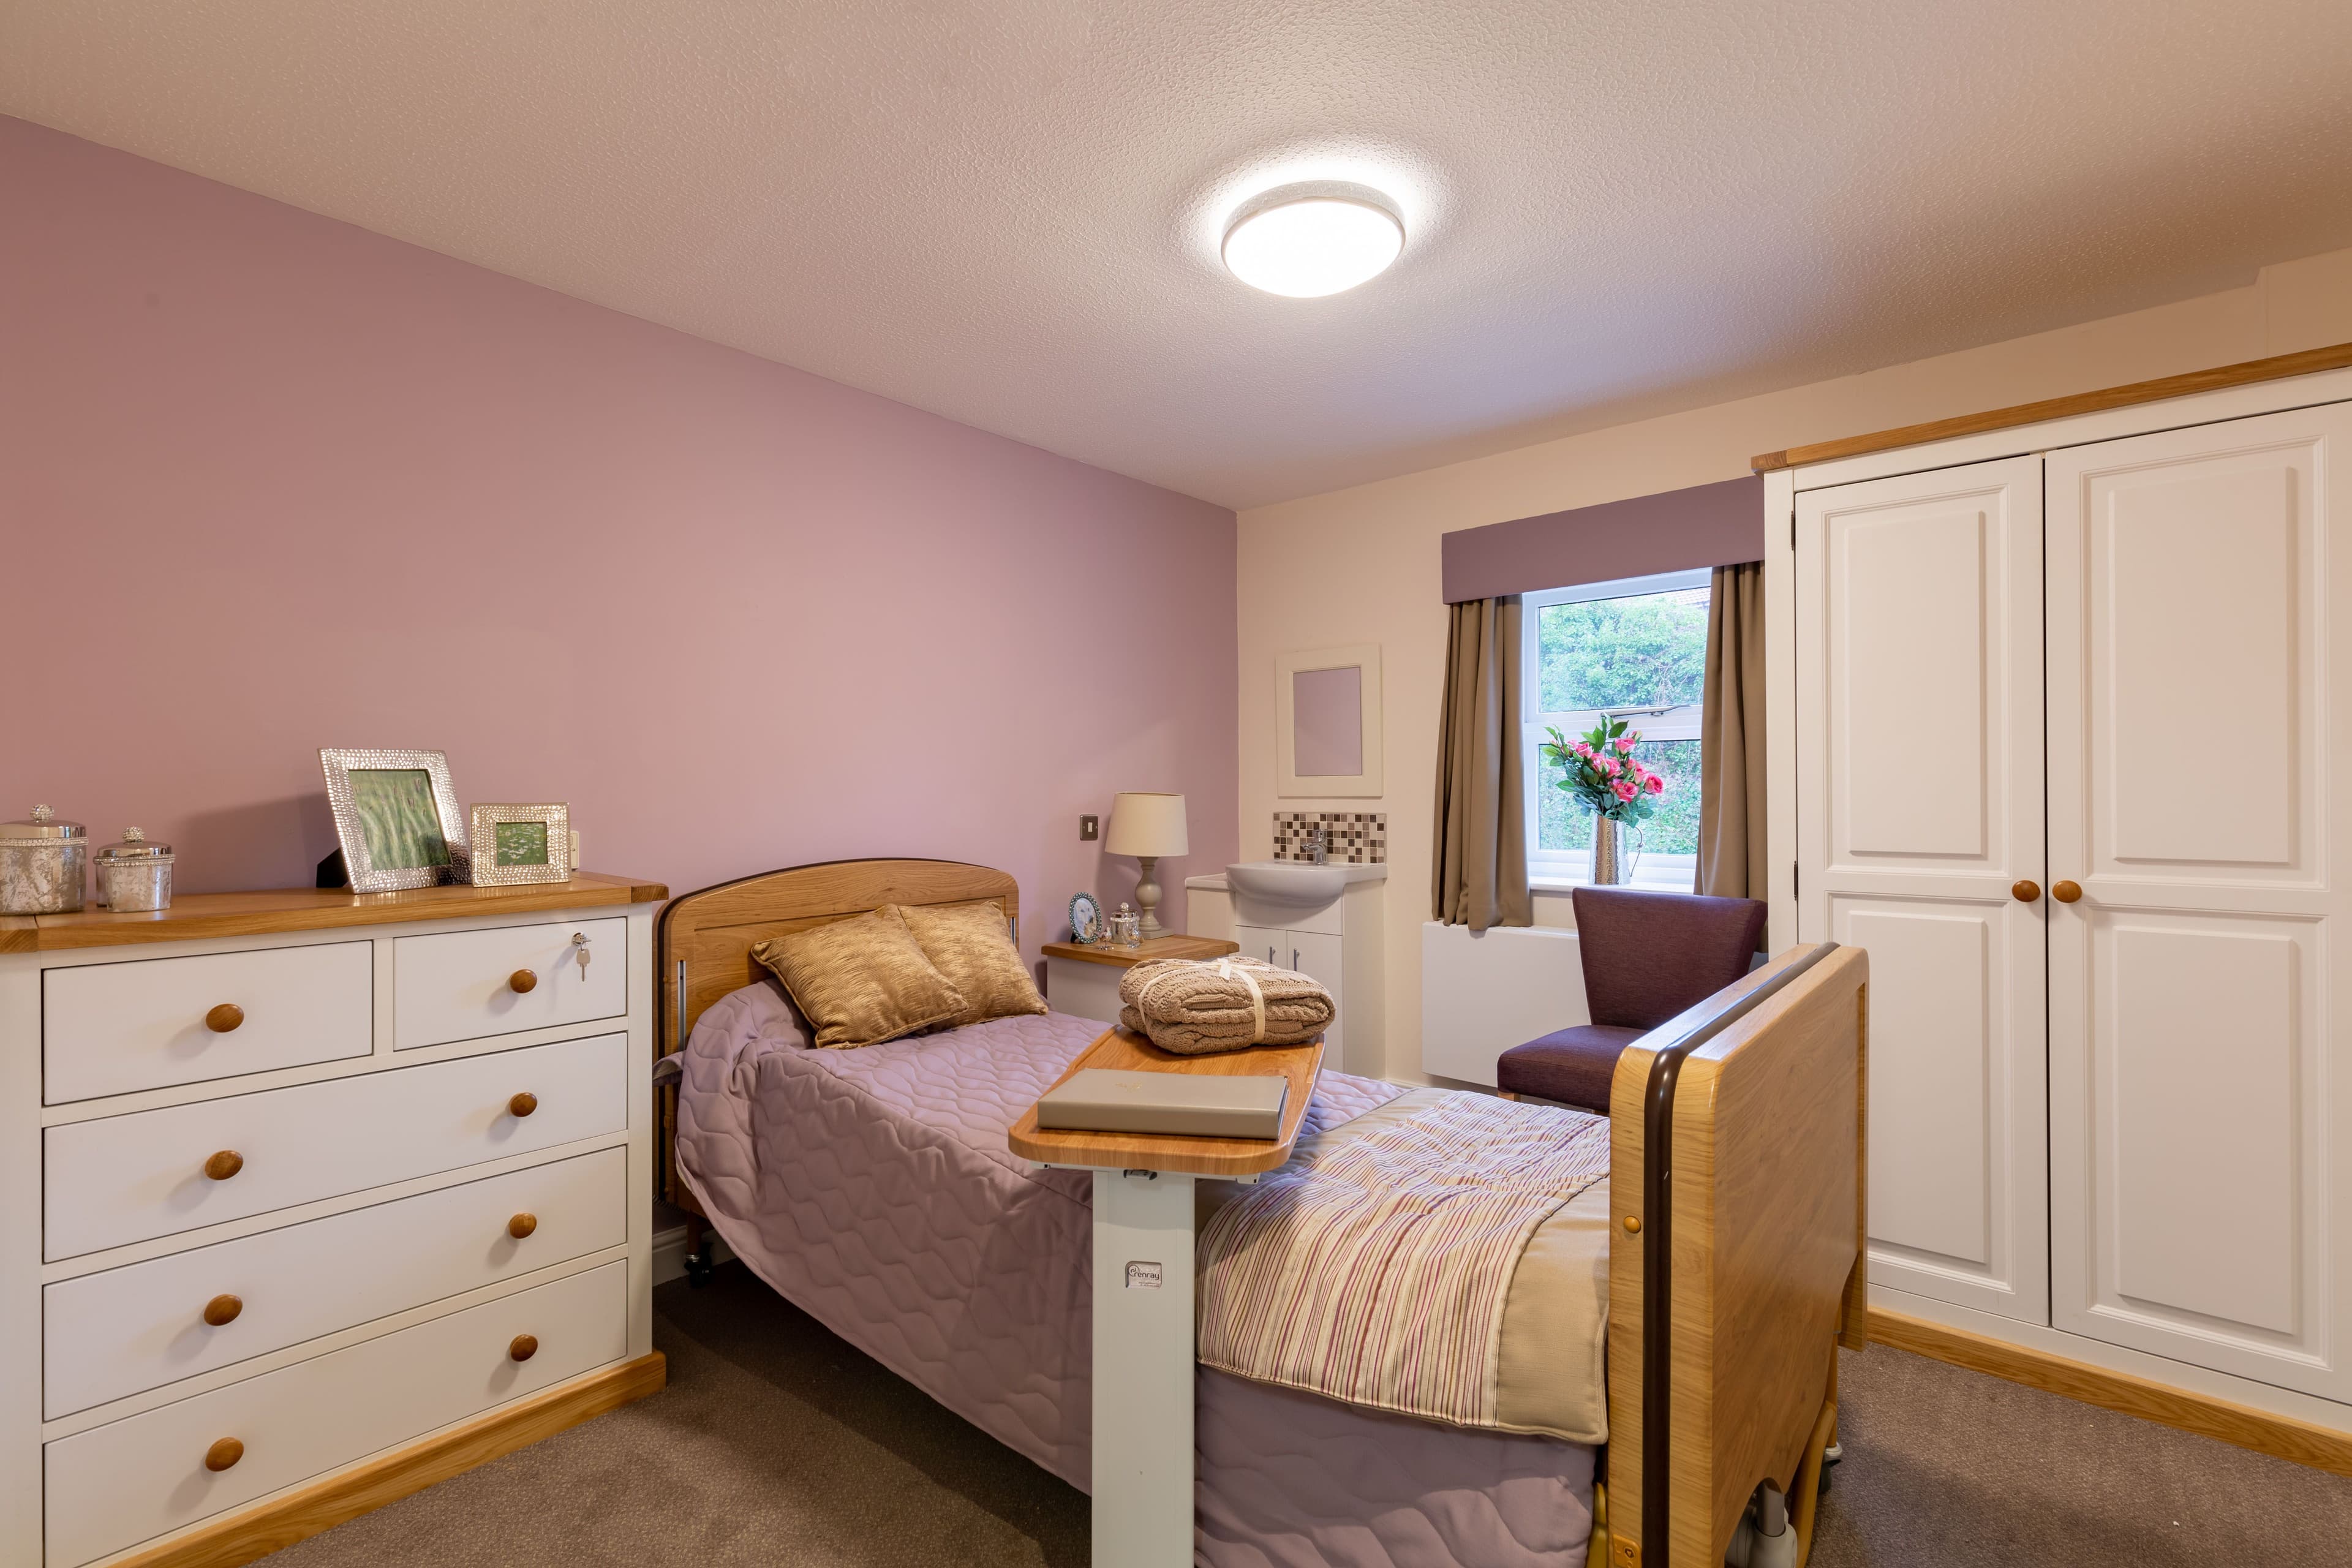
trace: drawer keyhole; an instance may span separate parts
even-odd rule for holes
[[[240,1298],[234,1294],[223,1293],[213,1298],[204,1309],[203,1319],[208,1326],[220,1327],[232,1323],[241,1313],[243,1304]]]
[[[517,1336],[509,1342],[509,1354],[511,1360],[517,1363],[527,1362],[534,1356],[539,1347],[535,1335],[522,1334]]]
[[[233,1437],[224,1437],[212,1444],[206,1451],[204,1461],[206,1470],[216,1473],[227,1470],[238,1463],[244,1456],[245,1447],[241,1441]]]
[[[235,1031],[245,1020],[245,1015],[241,1007],[232,1003],[224,1003],[210,1008],[205,1016],[205,1024],[208,1030],[220,1035]]]
[[[242,1155],[234,1151],[223,1150],[213,1154],[205,1162],[204,1173],[210,1179],[216,1182],[224,1182],[235,1176],[244,1168]]]
[[[535,1216],[529,1213],[518,1213],[510,1218],[507,1227],[508,1233],[512,1238],[519,1240],[526,1238],[534,1234],[538,1222]]]

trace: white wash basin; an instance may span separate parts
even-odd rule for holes
[[[1265,861],[1229,865],[1225,870],[1231,890],[1257,903],[1303,909],[1316,909],[1329,905],[1340,896],[1349,879],[1347,868],[1341,865],[1318,865],[1305,862]]]

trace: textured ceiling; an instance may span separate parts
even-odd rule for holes
[[[2257,265],[2352,244],[2352,6],[2342,0],[0,0],[0,109],[1182,491],[1238,506],[1309,493],[1571,430],[1996,340],[2246,281]],[[1398,198],[1412,237],[1398,266],[1359,291],[1315,301],[1257,295],[1217,266],[1221,218],[1265,184],[1316,176],[1360,179]]]

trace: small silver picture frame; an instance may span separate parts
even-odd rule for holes
[[[458,806],[445,752],[425,750],[328,747],[319,752],[350,888],[357,893],[404,890],[468,881],[468,826]]]
[[[564,882],[571,879],[569,816],[567,803],[479,803],[469,807],[473,882],[477,887]]]
[[[1069,911],[1073,942],[1079,944],[1099,944],[1107,939],[1108,928],[1100,904],[1090,892],[1081,892],[1071,900]]]

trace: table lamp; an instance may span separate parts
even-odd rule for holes
[[[1140,879],[1134,896],[1140,914],[1140,934],[1145,941],[1169,934],[1155,918],[1161,889],[1156,879],[1156,862],[1161,857],[1182,856],[1188,852],[1184,795],[1178,794],[1130,792],[1115,795],[1105,846],[1108,854],[1137,858],[1140,864]]]

